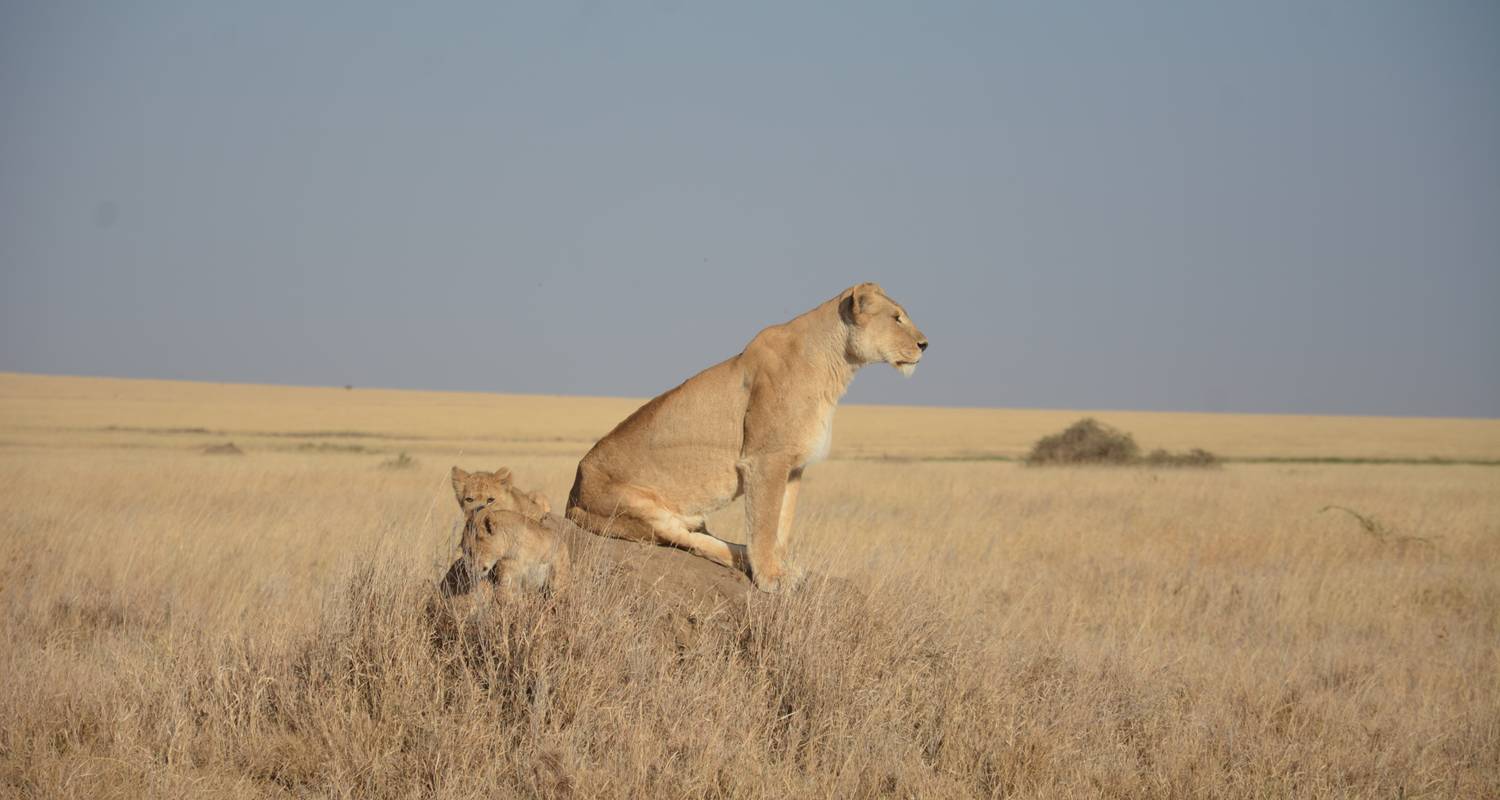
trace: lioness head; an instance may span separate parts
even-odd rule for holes
[[[477,508],[487,507],[501,510],[514,511],[537,519],[550,512],[550,505],[544,496],[537,492],[525,492],[513,484],[511,471],[503,466],[492,472],[467,472],[455,466],[452,470],[452,482],[456,498],[464,514],[469,517]]]
[[[889,363],[907,376],[912,375],[928,344],[928,340],[909,318],[904,308],[886,295],[878,284],[864,283],[847,289],[839,298],[839,312],[848,332],[847,355],[850,360],[861,365],[879,362]]]

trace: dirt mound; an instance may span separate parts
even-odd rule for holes
[[[564,540],[572,556],[575,582],[587,582],[596,587],[606,587],[610,597],[632,606],[633,615],[659,620],[658,630],[669,632],[678,645],[689,644],[707,627],[735,628],[744,624],[751,605],[772,601],[772,596],[759,593],[745,574],[675,548],[608,538],[589,533],[564,518],[549,514],[542,522]],[[495,592],[488,579],[475,581],[460,559],[453,563],[439,585],[452,610],[467,619],[486,611],[485,604],[503,606],[506,598]],[[796,591],[814,590],[825,593],[859,593],[846,580],[810,575]]]
[[[231,442],[217,445],[211,445],[204,448],[202,452],[207,455],[244,455],[244,451]]]
[[[721,566],[683,550],[603,537],[587,532],[568,520],[549,514],[543,520],[544,525],[563,538],[577,569],[583,574],[596,578],[603,577],[626,584],[638,594],[660,595],[683,607],[713,609],[722,606],[744,606],[744,599],[753,584],[742,572]],[[469,595],[477,587],[460,559],[454,562],[439,585],[444,594],[454,596]]]

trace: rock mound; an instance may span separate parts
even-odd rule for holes
[[[730,630],[742,627],[753,604],[774,602],[776,596],[759,593],[745,574],[675,548],[597,536],[556,515],[548,515],[542,522],[565,542],[573,559],[574,585],[559,598],[566,602],[570,595],[579,595],[583,602],[606,602],[629,605],[632,615],[660,621],[653,629],[668,634],[679,647],[690,644],[707,628]],[[471,623],[474,616],[504,607],[506,600],[486,578],[474,580],[460,558],[452,564],[439,585],[447,611],[443,628]],[[820,593],[859,593],[847,581],[811,575],[797,591],[807,590],[815,583]]]
[[[542,523],[563,540],[572,556],[575,586],[586,584],[588,593],[606,592],[612,601],[631,604],[635,615],[658,619],[662,624],[655,628],[669,633],[679,646],[692,642],[704,626],[737,626],[743,621],[754,590],[752,582],[742,572],[719,565],[685,551],[667,547],[598,536],[557,515],[548,514]],[[507,599],[495,590],[488,576],[475,579],[460,558],[452,564],[439,585],[446,609],[444,628],[471,623],[475,616],[491,612],[496,605],[502,609]]]

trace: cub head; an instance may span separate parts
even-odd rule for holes
[[[476,575],[489,572],[510,547],[517,535],[517,526],[525,527],[526,518],[518,513],[481,507],[468,515],[461,541],[462,558]]]
[[[839,313],[848,333],[846,354],[851,361],[861,365],[880,362],[888,363],[908,376],[912,375],[928,344],[928,340],[913,323],[902,306],[887,296],[878,284],[864,283],[847,289],[839,297]]]
[[[511,471],[503,466],[492,472],[467,472],[455,466],[452,470],[452,482],[456,498],[465,516],[471,515],[476,509],[485,508],[513,511],[537,518],[550,512],[550,505],[544,496],[537,492],[526,492],[514,485]]]

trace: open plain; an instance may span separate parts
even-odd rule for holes
[[[458,519],[447,470],[505,465],[561,508],[581,454],[640,401],[0,375],[0,794],[33,797],[768,797],[1500,797],[1500,421],[1090,412],[1151,448],[1207,448],[1230,461],[1220,469],[1026,468],[1014,459],[1085,412],[845,406],[837,415],[831,459],[808,470],[793,542],[793,561],[812,574],[841,577],[859,591],[827,593],[815,579],[791,594],[752,597],[744,624],[670,644],[651,634],[663,622],[609,580],[584,581],[555,597],[482,608],[455,632],[435,625],[427,600],[456,548]],[[717,535],[741,539],[738,504],[710,521]]]

